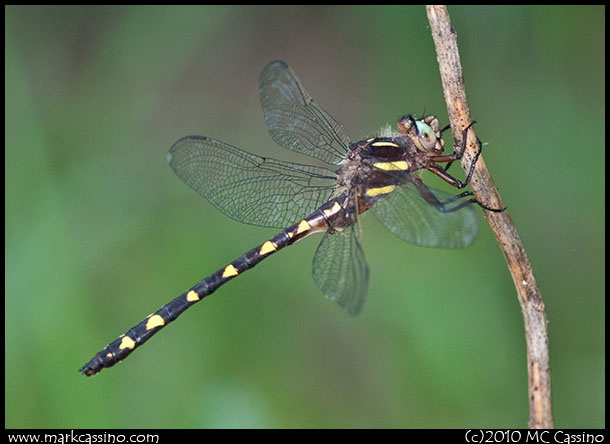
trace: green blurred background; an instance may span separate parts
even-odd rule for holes
[[[311,278],[311,261],[320,236],[296,244],[219,290],[120,365],[87,379],[76,370],[111,340],[193,284],[275,233],[271,230],[239,224],[221,214],[174,176],[164,157],[173,142],[186,134],[204,134],[262,155],[304,161],[275,145],[266,132],[256,86],[261,69],[274,58],[288,61],[312,96],[359,141],[406,113],[432,112],[447,121],[435,54],[424,7],[6,7],[5,86],[6,161],[5,272],[5,420],[8,427],[526,427],[528,414],[526,360],[523,321],[512,281],[491,231],[483,222],[477,243],[467,250],[430,250],[401,243],[371,216],[363,217],[363,242],[371,272],[368,302],[359,318],[350,319],[320,294]],[[488,143],[483,155],[527,248],[547,307],[556,427],[605,427],[604,230],[605,14],[604,7],[450,7],[452,22],[457,31],[469,101],[478,136]]]

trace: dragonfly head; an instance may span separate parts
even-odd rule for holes
[[[435,116],[425,116],[418,119],[411,115],[405,115],[398,121],[398,132],[411,138],[419,150],[426,152],[431,151],[442,152],[444,148],[444,142],[442,138],[438,120]]]

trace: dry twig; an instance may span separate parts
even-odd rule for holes
[[[485,215],[497,239],[505,257],[515,285],[524,320],[527,348],[529,404],[530,411],[528,424],[529,428],[553,428],[548,342],[544,304],[535,280],[529,259],[514,224],[507,211],[499,213],[484,211]],[[461,129],[466,127],[471,121],[464,85],[457,43],[457,35],[451,25],[446,6],[427,6],[427,14],[435,44],[441,77],[454,140],[461,138]],[[500,208],[504,207],[481,155],[477,162],[471,185],[477,199],[489,207]],[[477,148],[475,130],[470,127],[466,152],[462,159],[462,166],[469,166]]]

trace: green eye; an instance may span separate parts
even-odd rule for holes
[[[416,124],[418,131],[421,135],[425,135],[427,137],[432,137],[432,131],[431,127],[427,124],[421,121],[416,121]]]
[[[436,143],[436,137],[433,130],[429,125],[424,122],[417,120],[416,124],[419,135],[420,141],[422,145],[425,150],[430,150],[434,148]]]

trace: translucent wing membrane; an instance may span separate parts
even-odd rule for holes
[[[357,238],[358,223],[349,226],[342,231],[327,231],[316,251],[313,261],[313,278],[320,290],[332,301],[336,303],[347,313],[354,316],[359,314],[365,301],[368,287],[368,278],[369,272],[363,250]]]
[[[199,136],[190,136],[181,139],[172,146],[168,154],[168,160],[172,169],[184,182],[207,199],[224,214],[240,222],[261,226],[283,228],[296,222],[305,215],[309,214],[327,201],[335,185],[335,173],[324,168],[281,161],[257,156],[216,140]]]
[[[344,160],[346,151],[350,144],[350,139],[343,127],[318,105],[305,90],[291,69],[283,61],[275,61],[268,65],[263,71],[260,77],[259,93],[266,123],[271,136],[280,145],[286,148],[318,159],[331,164],[339,164]]]
[[[403,240],[421,246],[449,248],[463,248],[471,245],[478,233],[478,217],[471,204],[453,212],[443,213],[426,201],[417,190],[413,184],[408,184],[395,190],[375,203],[371,210],[383,225]],[[446,208],[450,210],[456,200],[456,196],[442,191],[429,189],[441,203],[446,203]]]

